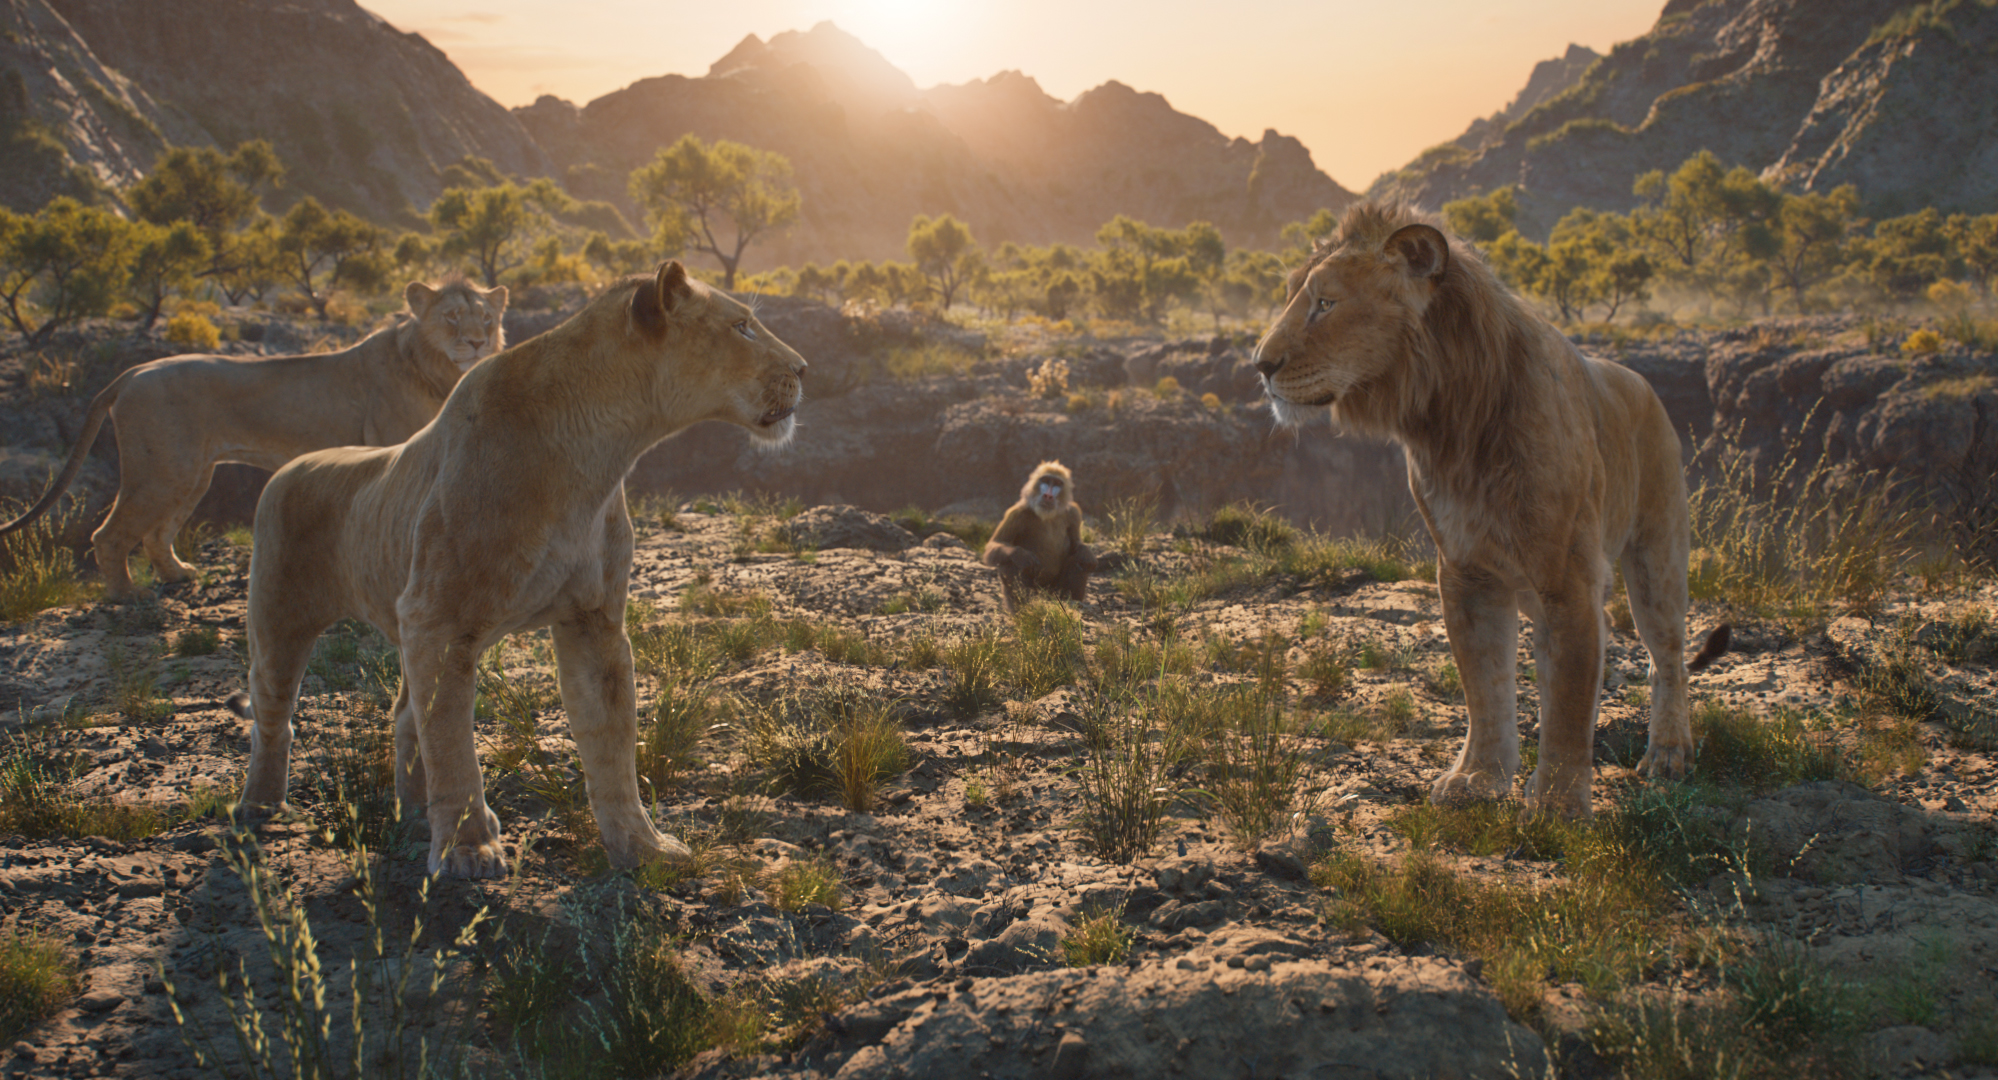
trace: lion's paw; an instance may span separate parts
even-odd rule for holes
[[[1588,788],[1582,787],[1579,791],[1528,793],[1522,803],[1521,822],[1529,822],[1538,818],[1550,816],[1575,821],[1587,821],[1593,813]]]
[[[508,865],[500,843],[496,840],[478,844],[455,844],[441,851],[434,847],[429,858],[429,871],[434,874],[440,873],[448,877],[466,879],[495,879],[507,877]]]
[[[1637,766],[1637,772],[1642,776],[1676,781],[1684,779],[1690,773],[1694,759],[1694,748],[1690,745],[1652,745]]]
[[[284,823],[300,820],[300,814],[287,802],[280,800],[274,802],[243,799],[231,806],[230,815],[234,823],[245,828],[255,829],[273,821]]]
[[[1440,805],[1497,800],[1504,797],[1510,786],[1496,771],[1450,770],[1437,779],[1432,787],[1431,802]]]
[[[693,855],[688,846],[671,834],[651,831],[649,836],[642,835],[632,836],[614,847],[607,842],[606,847],[611,864],[619,869],[626,869],[650,862],[684,863],[692,861]]]

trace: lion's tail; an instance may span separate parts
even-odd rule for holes
[[[253,721],[254,715],[251,696],[246,692],[238,691],[230,696],[226,701],[226,706],[236,715],[240,718]]]
[[[1708,666],[1726,652],[1731,640],[1731,629],[1729,624],[1723,623],[1718,625],[1710,632],[1699,650],[1689,662],[1687,666],[1689,672],[1696,672]]]
[[[34,522],[53,507],[77,476],[110,410],[129,381],[132,372],[129,368],[98,393],[90,405],[81,433],[62,469],[38,502],[12,521],[0,526],[0,536],[12,533]]]

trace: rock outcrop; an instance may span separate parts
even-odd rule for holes
[[[58,195],[90,199],[100,188],[125,186],[143,175],[172,136],[180,133],[171,117],[142,88],[101,61],[69,23],[43,0],[7,0],[0,4],[0,205],[21,212],[33,211]]]
[[[1998,70],[1985,61],[1998,34],[1998,11],[1981,4],[1955,5],[1944,13],[1891,0],[1670,0],[1650,33],[1616,46],[1569,87],[1461,154],[1431,154],[1376,182],[1373,194],[1395,194],[1430,206],[1511,184],[1519,194],[1521,232],[1543,239],[1558,218],[1576,205],[1623,212],[1636,204],[1633,179],[1648,170],[1670,170],[1702,149],[1801,191],[1821,191],[1853,182],[1875,216],[1932,205],[1947,211],[1987,212],[1998,198],[1998,124],[1984,105],[1998,88]]]

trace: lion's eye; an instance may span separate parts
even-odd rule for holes
[[[1314,307],[1315,314],[1324,314],[1332,309],[1336,301],[1333,298],[1321,297],[1316,299]]]
[[[750,326],[746,320],[734,322],[733,328],[740,334],[747,339],[752,341],[757,340],[757,336],[753,327]]]

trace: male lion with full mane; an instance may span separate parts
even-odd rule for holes
[[[736,300],[695,281],[673,260],[655,274],[617,282],[561,326],[481,363],[463,378],[435,420],[398,447],[333,449],[302,455],[274,475],[259,501],[249,588],[250,691],[229,704],[255,723],[240,810],[248,818],[283,804],[297,690],[318,635],[341,618],[361,618],[381,630],[401,651],[402,689],[395,706],[396,792],[405,808],[425,810],[432,833],[428,868],[458,877],[498,877],[507,872],[498,820],[486,804],[473,736],[476,661],[507,633],[551,626],[561,694],[604,843],[614,866],[689,854],[683,843],[656,830],[640,800],[635,764],[636,698],[631,649],[623,624],[634,541],[622,481],[641,453],[682,428],[707,419],[734,422],[768,445],[790,439],[806,364]]]
[[[1639,773],[1681,779],[1694,761],[1684,654],[1689,535],[1687,497],[1678,440],[1661,402],[1643,378],[1618,365],[1589,358],[1500,284],[1477,255],[1409,207],[1366,203],[1348,209],[1337,232],[1289,277],[1287,305],[1256,348],[1254,359],[1278,421],[1294,426],[1322,407],[1347,428],[1393,439],[1404,448],[1411,491],[1438,551],[1438,582],[1450,645],[1464,685],[1470,728],[1456,763],[1433,784],[1432,802],[1508,795],[1520,760],[1515,718],[1515,659],[1519,611],[1533,620],[1540,703],[1540,760],[1526,788],[1526,808],[1580,817],[1590,814],[1593,741],[1606,638],[1604,609],[1612,559],[1622,568],[1636,625],[1652,659],[1650,740]],[[1702,667],[1727,647],[1725,624],[1710,635],[1689,669]]]
[[[387,446],[404,441],[434,416],[463,372],[504,345],[501,321],[509,296],[504,286],[485,291],[460,279],[436,287],[413,281],[404,290],[408,316],[340,352],[259,358],[198,354],[175,355],[135,366],[117,377],[92,400],[75,448],[41,500],[0,530],[0,536],[26,526],[51,509],[74,480],[107,416],[116,421],[121,485],[109,513],[92,538],[97,563],[112,600],[135,593],[126,560],[141,542],[159,582],[183,582],[192,573],[172,551],[172,542],[207,490],[217,463],[241,463],[272,470],[308,451],[343,445]]]

